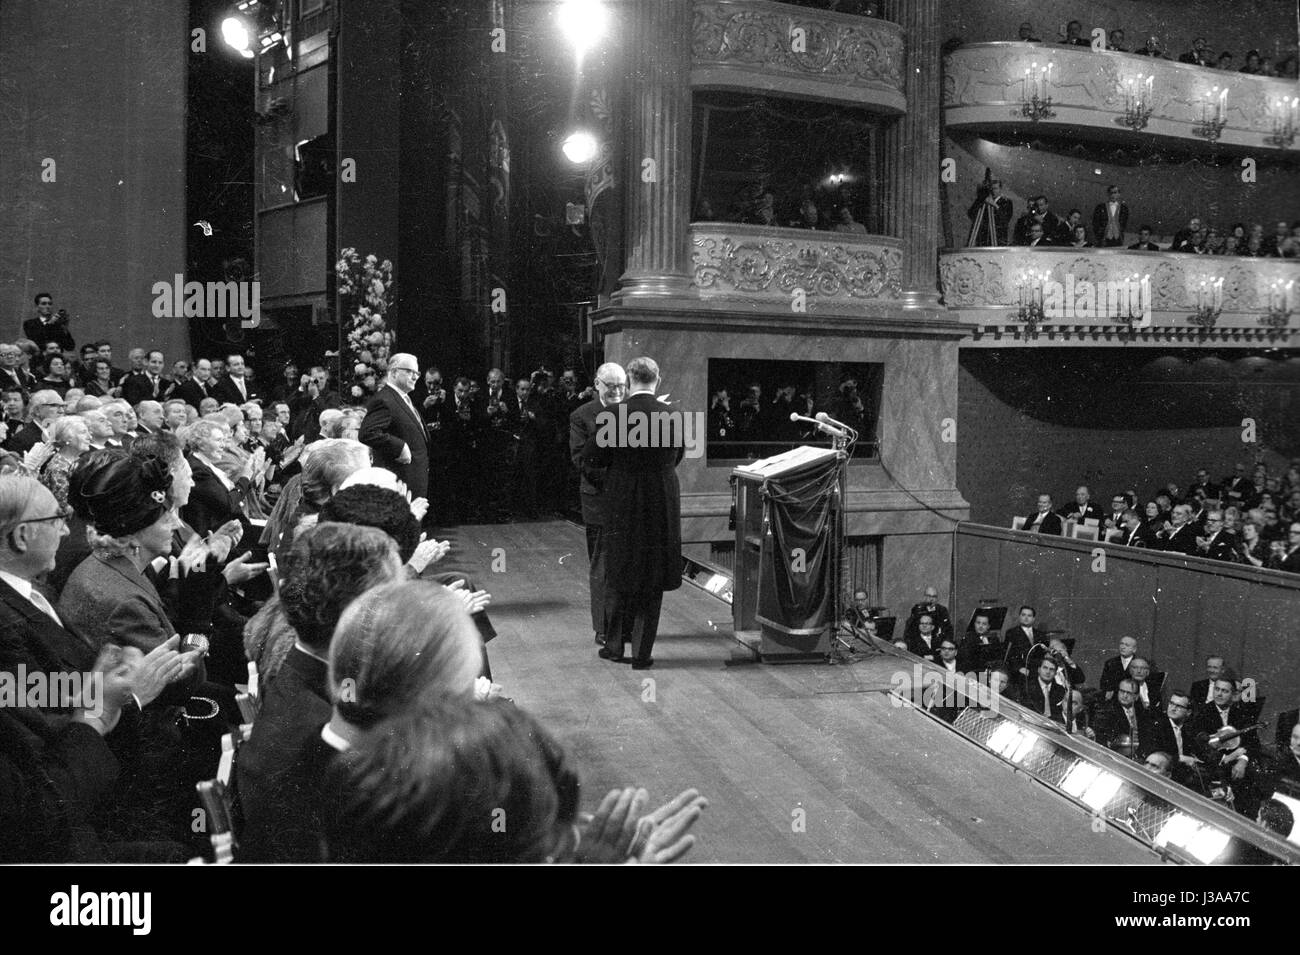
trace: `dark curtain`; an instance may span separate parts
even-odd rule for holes
[[[830,458],[802,471],[768,480],[763,487],[767,524],[762,547],[757,618],[759,622],[782,632],[797,635],[820,633],[829,624],[835,583],[834,501],[838,470],[836,458]]]

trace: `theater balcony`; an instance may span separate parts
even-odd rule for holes
[[[832,316],[886,315],[897,311],[900,293],[903,250],[902,240],[888,236],[829,232],[722,222],[696,222],[690,228],[693,274],[692,285],[703,305],[722,308]]]
[[[1300,260],[1093,249],[1003,247],[950,250],[940,253],[940,276],[945,306],[972,332],[971,346],[1000,347],[1032,344],[1077,345],[1159,345],[1268,347],[1300,341]]]
[[[1090,140],[1180,142],[1184,148],[1267,156],[1295,155],[1299,107],[1295,81],[1211,69],[1126,53],[1017,42],[993,42],[964,45],[945,56],[942,95],[944,121],[948,130],[965,130],[995,139],[1000,134],[1033,131],[1051,135],[1074,134]]]
[[[743,91],[750,94],[764,92],[782,96],[869,107],[883,114],[900,114],[907,108],[903,90],[904,34],[900,26],[884,20],[765,0],[700,0],[694,4],[691,83],[694,89]]]

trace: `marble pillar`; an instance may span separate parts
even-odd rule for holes
[[[625,270],[613,299],[623,304],[683,297],[689,290],[691,279],[688,239],[691,175],[691,88],[693,0],[657,0],[626,5],[623,44],[629,93],[624,143],[625,223]]]
[[[883,156],[886,193],[885,232],[903,239],[903,304],[905,308],[933,308],[939,305],[937,265],[940,231],[940,63],[937,16],[938,0],[913,0],[885,3],[882,13],[905,29],[906,57],[904,89],[908,111],[885,131]]]

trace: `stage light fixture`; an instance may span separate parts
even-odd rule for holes
[[[609,15],[605,4],[599,0],[563,0],[557,13],[559,26],[562,32],[580,55],[590,48],[605,34]]]
[[[598,149],[598,143],[593,135],[584,131],[577,131],[568,135],[563,142],[562,150],[566,158],[572,163],[579,165],[590,163],[597,153]]]
[[[1082,798],[1083,794],[1100,773],[1100,768],[1080,759],[1069,771],[1060,784],[1063,791],[1076,798]]]
[[[1086,789],[1081,797],[1082,801],[1096,812],[1100,812],[1114,797],[1122,785],[1122,780],[1115,775],[1102,771],[1097,776]]]
[[[226,44],[246,58],[252,58],[254,54],[251,48],[251,37],[247,26],[241,18],[231,16],[224,19],[221,24],[222,37]]]
[[[1197,860],[1204,864],[1210,864],[1218,858],[1230,842],[1228,834],[1212,826],[1200,823],[1186,814],[1179,812],[1172,815],[1161,828],[1152,843],[1158,848],[1172,847],[1184,850]]]

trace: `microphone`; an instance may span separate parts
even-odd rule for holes
[[[843,437],[847,437],[849,433],[857,434],[853,428],[844,423],[832,418],[825,412],[818,412],[816,415],[816,420],[829,427],[833,427],[840,432],[838,436]]]
[[[811,418],[792,412],[789,419],[793,422],[804,422],[816,426],[819,430],[840,438],[847,438],[847,435],[843,432],[824,421],[825,413],[819,413],[817,417]]]

